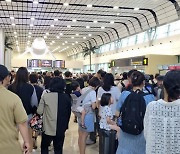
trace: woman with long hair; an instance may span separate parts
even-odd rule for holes
[[[119,89],[114,83],[114,77],[111,73],[107,73],[104,77],[103,82],[102,88],[101,86],[98,90],[97,97],[100,101],[101,96],[105,93],[109,93],[111,94],[113,99],[113,103],[110,107],[114,116],[115,116],[117,102],[118,102],[120,95],[121,94]]]
[[[165,76],[163,81],[164,91],[164,99],[162,99],[155,101],[151,102],[147,107],[145,116],[144,121],[144,133],[146,141],[146,154],[153,154],[160,153],[167,154],[174,153],[172,154],[179,153],[180,153],[180,100],[180,71],[169,71]]]
[[[28,72],[26,68],[24,67],[20,67],[17,72],[16,75],[14,82],[8,87],[9,90],[16,94],[20,97],[26,112],[28,116],[28,121],[32,118],[33,114],[33,103],[35,103],[30,101],[33,100],[34,100],[33,95],[34,89],[32,85],[28,83],[29,79],[28,76]],[[30,142],[31,146],[30,151],[32,151],[32,146],[33,142],[32,137],[32,130],[30,127],[29,129]]]

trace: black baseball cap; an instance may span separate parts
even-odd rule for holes
[[[2,81],[9,75],[9,71],[8,70],[4,65],[0,65],[0,81]]]

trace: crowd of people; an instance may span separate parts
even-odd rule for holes
[[[41,154],[48,154],[48,148],[53,141],[54,154],[62,154],[66,130],[67,130],[72,111],[74,114],[74,122],[78,122],[78,132],[79,136],[78,140],[79,150],[79,154],[85,154],[87,139],[95,143],[100,130],[115,130],[117,133],[118,144],[116,154],[152,154],[161,153],[165,154],[176,153],[180,153],[180,71],[170,71],[164,76],[157,74],[155,76],[144,74],[136,70],[132,70],[119,74],[114,75],[101,70],[94,74],[87,73],[73,74],[67,70],[64,74],[58,70],[51,72],[37,72],[29,73],[26,67],[20,67],[17,72],[11,71],[10,73],[5,66],[0,65],[0,132],[0,150],[2,154],[19,154],[23,151],[28,154],[31,153],[33,148],[37,148],[36,141],[38,133],[30,127],[29,123],[35,114],[42,115],[43,125],[41,148]],[[23,150],[20,148],[18,141],[18,132],[20,132],[24,141]]]

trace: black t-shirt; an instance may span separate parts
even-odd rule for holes
[[[65,79],[66,85],[65,93],[69,95],[69,97],[72,92],[72,84],[71,86],[72,82],[72,79]]]
[[[34,85],[35,88],[38,101],[39,104],[41,97],[41,96],[43,92],[43,88],[37,85]]]
[[[32,85],[27,83],[22,83],[21,85],[17,85],[16,90],[13,89],[13,84],[8,87],[8,91],[9,90],[18,95],[20,98],[26,111],[27,115],[32,114],[33,112],[33,110],[31,104],[31,98],[34,91],[34,89]]]

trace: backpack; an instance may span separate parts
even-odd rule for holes
[[[92,89],[88,89],[86,92],[79,97],[78,98],[75,94],[71,94],[72,104],[71,111],[72,109],[72,112],[76,115],[74,116],[80,117],[81,115],[81,113],[76,109],[80,106],[83,106],[83,101],[88,94],[92,91],[94,91]]]
[[[139,135],[143,130],[144,129],[143,122],[146,109],[146,105],[144,97],[145,95],[149,95],[147,94],[146,94],[140,90],[139,89],[134,92],[135,91],[131,91],[131,92],[127,97],[124,102],[120,110],[120,114],[122,122],[122,125],[120,126],[123,131],[129,134],[135,135]]]

